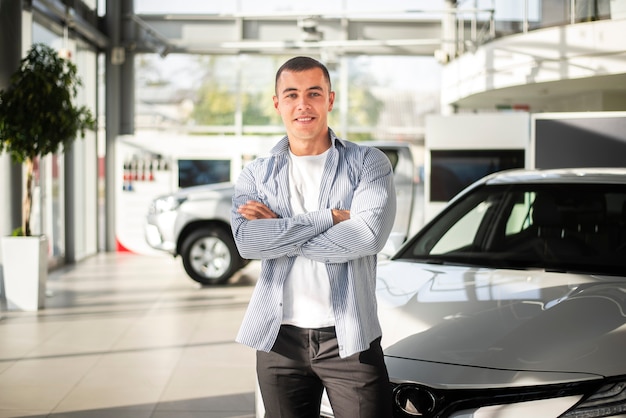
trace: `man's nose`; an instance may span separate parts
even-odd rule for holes
[[[307,109],[311,107],[309,103],[309,100],[305,97],[301,97],[298,102],[298,108],[301,109]]]

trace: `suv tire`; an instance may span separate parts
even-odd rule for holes
[[[230,231],[226,231],[222,228],[206,226],[198,229],[189,234],[184,240],[181,247],[181,255],[184,268],[187,274],[195,281],[203,285],[215,285],[224,283],[238,270],[245,264],[241,258],[238,252]]]

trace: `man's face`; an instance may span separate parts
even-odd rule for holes
[[[283,71],[279,77],[276,88],[276,95],[273,99],[275,108],[281,116],[290,140],[309,141],[317,140],[324,141],[328,140],[327,132],[328,128],[327,115],[332,110],[334,99],[334,92],[329,91],[329,84],[326,80],[321,69],[316,68],[299,72]]]

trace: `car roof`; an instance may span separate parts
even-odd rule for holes
[[[361,145],[373,146],[379,148],[410,148],[412,145],[406,142],[394,141],[372,140],[370,141],[357,142]]]
[[[524,169],[516,169],[499,172],[489,175],[476,183],[493,184],[548,183],[546,184],[561,183],[594,184],[626,184],[626,168],[619,168],[574,168],[552,169],[536,169],[532,170]]]
[[[506,170],[490,174],[478,180],[460,192],[450,200],[450,204],[476,188],[483,185],[502,185],[525,184],[626,184],[626,168],[616,167],[611,168],[572,168],[550,169],[514,169]]]

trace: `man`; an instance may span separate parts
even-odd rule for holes
[[[321,396],[325,387],[336,418],[386,418],[391,416],[391,393],[380,344],[381,331],[377,316],[375,293],[376,255],[383,247],[391,231],[396,207],[392,168],[387,158],[380,150],[339,139],[328,126],[327,117],[333,106],[335,96],[326,67],[310,57],[295,57],[282,64],[276,75],[274,106],[282,118],[287,134],[272,150],[270,157],[257,159],[245,168],[237,182],[233,200],[232,229],[239,251],[244,258],[262,260],[261,273],[236,340],[257,349],[257,373],[267,418],[319,418]]]

